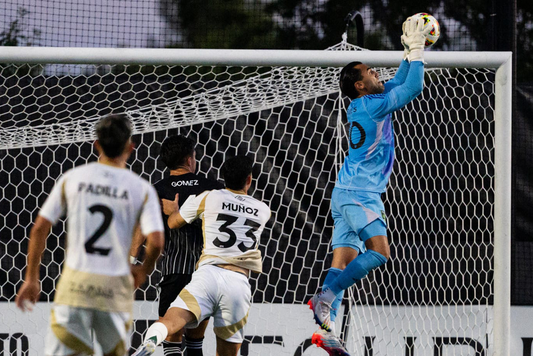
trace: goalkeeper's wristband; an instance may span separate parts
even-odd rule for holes
[[[410,52],[408,49],[404,49],[403,56],[403,60],[408,60]]]
[[[410,51],[409,56],[409,62],[417,61],[421,61],[424,62],[424,50],[422,49],[414,49]]]

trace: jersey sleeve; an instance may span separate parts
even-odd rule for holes
[[[403,107],[417,97],[423,90],[424,69],[423,62],[419,61],[414,61],[410,66],[408,75],[404,83],[392,89],[386,94],[369,95],[363,96],[363,102],[364,108],[368,115],[376,121],[381,121],[385,119],[386,115],[391,113]]]
[[[148,186],[140,217],[140,225],[142,234],[145,236],[153,232],[160,231],[164,231],[164,227],[162,219],[161,210],[159,199],[155,189],[150,186]]]
[[[407,77],[409,71],[410,65],[408,61],[403,59],[394,77],[383,85],[385,88],[384,93],[387,93],[394,88],[404,83]]]
[[[210,191],[206,191],[196,196],[189,196],[189,197],[180,208],[179,212],[182,218],[188,223],[190,223],[198,218],[204,212],[205,208],[205,201]]]
[[[53,188],[38,214],[43,217],[49,221],[53,224],[56,224],[60,217],[66,213],[67,206],[66,205],[65,186],[67,181],[66,176],[62,176],[56,183]]]

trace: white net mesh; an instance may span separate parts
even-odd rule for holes
[[[251,279],[254,302],[241,355],[320,355],[324,352],[309,348],[311,335],[316,328],[305,302],[317,291],[331,262],[329,246],[333,228],[330,212],[330,198],[339,161],[338,151],[347,151],[343,123],[338,123],[339,109],[349,104],[344,97],[339,103],[338,82],[339,68],[299,67],[259,67],[44,65],[1,65],[0,70],[0,158],[3,202],[0,211],[3,226],[0,247],[2,313],[0,331],[29,340],[27,348],[33,355],[41,355],[50,304],[64,255],[65,233],[63,223],[53,228],[42,263],[42,302],[30,317],[14,310],[14,294],[22,281],[29,230],[37,212],[57,178],[69,168],[97,159],[91,147],[94,122],[107,113],[127,112],[133,121],[137,147],[129,167],[154,184],[167,173],[157,158],[160,145],[167,135],[181,133],[196,139],[199,171],[216,180],[225,155],[251,154],[257,166],[252,194],[272,207],[273,215],[259,243],[264,257],[264,273]],[[397,160],[386,199],[392,255],[391,261],[356,286],[348,299],[351,307],[339,312],[339,327],[354,355],[412,355],[416,354],[455,355],[490,355],[492,342],[493,214],[494,71],[490,70],[441,69],[427,71],[424,94],[394,116]],[[136,292],[134,346],[138,345],[149,320],[157,319],[156,286],[161,276],[157,270],[150,278],[150,283]],[[204,349],[205,355],[214,353],[213,340],[208,337]],[[388,80],[395,73],[393,69],[381,69],[381,77]],[[354,46],[342,44],[329,50],[359,50]],[[22,340],[15,347],[25,349]]]

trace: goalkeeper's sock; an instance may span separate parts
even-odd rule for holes
[[[174,342],[166,341],[166,340],[162,342],[164,356],[183,356],[182,347],[182,342]]]
[[[344,290],[337,294],[335,300],[331,304],[332,308],[330,312],[330,318],[333,323],[336,318],[338,310],[342,302],[343,297],[344,293]],[[322,288],[323,290],[328,288],[330,283],[331,283],[342,273],[341,269],[331,267],[327,274]]]
[[[329,289],[336,295],[348,288],[363,278],[372,270],[388,262],[386,257],[375,251],[371,250],[367,250],[366,252],[358,256],[351,262],[348,265],[338,277],[329,285]]]
[[[160,322],[154,322],[149,328],[146,333],[145,339],[145,342],[150,339],[154,342],[156,346],[160,344],[165,340],[168,335],[168,330],[166,326],[162,323]]]
[[[185,336],[185,342],[186,350],[185,355],[188,356],[203,356],[202,347],[204,338],[191,338],[186,335]]]

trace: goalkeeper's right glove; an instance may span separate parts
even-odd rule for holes
[[[404,40],[405,36],[407,36],[406,30],[407,24],[411,21],[413,21],[412,17],[409,17],[403,22],[402,27],[402,31],[401,42],[404,48],[403,60],[408,60],[409,54],[410,54],[410,50],[408,46],[405,42]]]
[[[411,20],[406,25],[406,35],[402,35],[402,42],[408,46],[410,52],[409,55],[409,61],[423,61],[423,52],[425,47],[425,43],[427,34],[431,31],[431,25],[424,29],[424,19],[420,18],[416,22]]]

